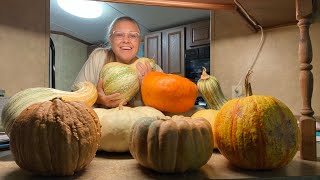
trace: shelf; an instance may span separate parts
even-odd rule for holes
[[[182,178],[193,179],[237,179],[260,178],[272,178],[281,177],[281,179],[301,179],[301,177],[312,176],[316,179],[320,177],[320,162],[301,160],[298,153],[292,161],[285,167],[279,169],[264,171],[253,171],[240,169],[231,165],[226,158],[224,158],[219,152],[214,152],[208,163],[198,170],[184,173],[182,174],[161,174],[140,166],[134,158],[128,153],[114,153],[98,152],[97,155],[91,163],[85,170],[74,175],[70,178],[95,179],[166,179],[178,179]],[[15,163],[9,150],[5,151],[0,151],[0,179],[12,178],[21,179],[27,179],[36,178],[29,173],[20,169]],[[47,179],[47,177],[36,177],[39,179]]]

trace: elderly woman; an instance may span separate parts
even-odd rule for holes
[[[106,63],[113,62],[118,62],[126,64],[134,63],[138,59],[137,54],[139,49],[140,41],[140,28],[137,22],[130,17],[124,16],[116,19],[111,23],[108,29],[107,36],[109,40],[110,47],[106,48],[98,48],[93,51],[90,55],[88,59],[80,71],[74,83],[75,84],[79,82],[88,81],[96,85],[97,86],[98,96],[96,103],[103,106],[109,108],[116,107],[124,100],[117,97],[121,94],[118,93],[107,95],[104,92],[102,88],[104,83],[99,79],[99,75],[102,68]],[[151,67],[149,63],[145,65],[139,62],[136,66],[140,82],[146,74],[151,71]],[[142,105],[141,97],[140,92],[134,99],[128,103],[132,106]],[[156,71],[162,71],[162,69],[156,64]]]

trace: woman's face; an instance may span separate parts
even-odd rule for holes
[[[117,22],[112,30],[110,38],[111,47],[113,51],[115,54],[117,62],[125,63],[126,64],[130,64],[135,61],[137,53],[138,53],[140,41],[140,32],[138,26],[134,23],[130,21],[124,20]]]

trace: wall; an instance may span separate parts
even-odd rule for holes
[[[1,2],[0,11],[0,89],[6,90],[6,96],[10,96],[24,89],[32,87],[48,87],[49,77],[48,69],[49,49],[49,0],[33,0],[31,4],[30,1],[12,0]]]
[[[300,93],[299,76],[300,70],[299,68],[300,64],[298,58],[299,28],[295,25],[265,30],[265,42],[259,55],[251,77],[252,87],[254,94],[271,95],[279,99],[287,105],[292,110],[294,114],[299,115],[302,104],[302,99]],[[229,28],[225,31],[233,31],[239,36],[214,36],[211,48],[211,68],[214,76],[218,79],[225,94],[229,98],[231,98],[232,86],[237,85],[239,81],[251,64],[254,53],[260,39],[260,33],[252,33],[245,32],[241,35],[238,30],[242,28]],[[310,33],[312,39],[313,53],[313,59],[312,64],[313,66],[314,84],[312,104],[316,116],[320,116],[320,49],[320,22],[317,22],[311,26]],[[219,15],[212,19],[212,34],[217,30],[219,35],[225,29],[219,29]],[[241,82],[242,86],[244,81]]]
[[[51,37],[53,41],[55,46],[56,76],[56,89],[64,90],[66,91],[70,91],[73,83],[81,68],[87,59],[87,51],[88,45],[85,44],[75,40],[63,35],[55,34],[51,34]]]

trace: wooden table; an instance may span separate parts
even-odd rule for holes
[[[298,153],[292,161],[285,167],[278,169],[266,171],[252,171],[240,169],[231,165],[226,158],[223,157],[220,153],[215,151],[207,164],[198,170],[181,174],[161,174],[145,168],[139,165],[135,159],[128,153],[114,153],[98,152],[97,155],[88,167],[83,171],[78,173],[73,176],[65,177],[50,177],[52,178],[35,176],[19,168],[16,164],[9,149],[4,151],[0,151],[0,179],[113,179],[128,179],[132,180],[137,179],[202,179],[249,179],[264,178],[269,179],[273,178],[286,179],[295,179],[299,180],[304,178],[311,179],[320,179],[320,161],[307,161],[300,158]]]

